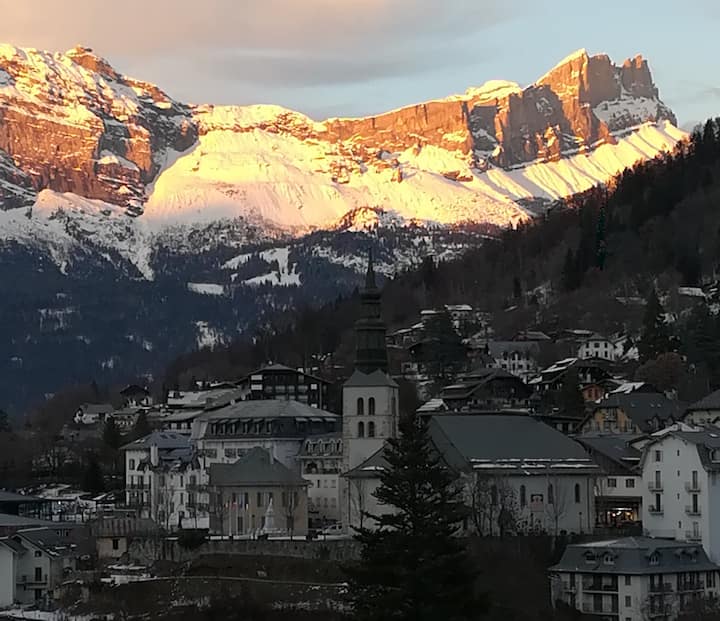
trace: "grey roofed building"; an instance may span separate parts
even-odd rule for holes
[[[191,445],[187,435],[170,431],[155,431],[121,447],[121,451],[136,450],[149,450],[151,446],[156,446],[161,450],[184,449],[189,449]]]
[[[546,475],[550,472],[558,474],[571,472],[579,475],[599,472],[598,467],[579,443],[540,421],[528,416],[516,415],[490,414],[480,416],[471,415],[437,415],[430,420],[429,431],[433,443],[450,467],[460,470],[480,470],[488,473],[497,472],[509,474],[513,471],[528,475],[539,474]]]
[[[667,574],[688,571],[717,571],[720,567],[711,562],[701,545],[646,537],[629,537],[625,538],[568,545],[559,563],[549,569],[550,572],[559,572],[611,574]],[[608,554],[612,557],[612,563],[603,562]]]
[[[329,422],[340,421],[339,416],[298,401],[279,399],[269,399],[267,400],[260,400],[242,401],[224,406],[220,408],[206,411],[200,418],[208,421],[239,418],[244,419],[256,418],[261,419],[286,418],[318,418]]]
[[[541,349],[538,341],[488,341],[488,348],[493,358],[497,359],[502,358],[503,353],[520,352],[530,355],[537,355]]]
[[[88,525],[91,535],[97,537],[109,537],[132,536],[157,533],[159,528],[156,522],[149,518],[131,517],[116,517],[114,518],[102,518],[88,523]]]
[[[48,555],[58,557],[75,555],[78,551],[78,545],[76,538],[58,534],[53,528],[36,528],[20,530],[13,536],[28,542],[36,547],[45,551]]]
[[[57,528],[63,525],[63,523],[50,521],[37,518],[19,516],[14,514],[0,513],[0,534],[6,534],[10,532],[14,532],[20,529],[45,526]]]
[[[309,485],[307,481],[278,461],[274,460],[266,450],[259,447],[255,447],[247,452],[244,456],[232,464],[218,463],[211,463],[209,471],[209,484],[214,487],[233,486],[251,487],[284,486],[302,487]]]
[[[79,406],[78,410],[86,414],[91,415],[105,415],[110,413],[114,411],[113,405],[108,403],[102,404],[90,404],[86,403]]]
[[[621,410],[630,421],[642,431],[653,431],[653,421],[657,420],[661,422],[676,421],[680,419],[685,409],[684,403],[668,399],[664,394],[657,393],[634,392],[629,394],[621,393],[612,393],[595,404],[593,411],[588,416],[583,424],[593,417],[595,412],[600,409],[609,410],[614,409]]]
[[[720,411],[720,390],[718,390],[713,392],[696,402],[688,406],[686,410],[687,412],[701,410],[716,410]]]
[[[364,461],[359,464],[354,468],[344,473],[343,477],[352,479],[365,478],[379,478],[381,472],[388,467],[388,463],[384,456],[385,450],[384,445]]]
[[[645,436],[629,433],[627,434],[598,434],[592,435],[586,434],[575,437],[576,441],[583,445],[598,462],[605,462],[600,464],[605,472],[609,474],[629,474],[637,468],[643,453],[631,443]]]
[[[686,442],[696,445],[701,462],[706,470],[716,472],[720,472],[720,428],[717,432],[707,429],[699,429],[695,431],[670,430],[666,433],[652,436],[650,442],[645,446],[642,460],[644,460],[649,453],[649,447],[658,442],[663,440],[668,434],[681,439]]]
[[[397,383],[389,376],[379,369],[367,374],[359,370],[355,370],[349,379],[344,384],[345,387],[398,387]]]

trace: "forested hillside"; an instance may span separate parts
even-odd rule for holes
[[[542,219],[503,233],[500,237],[466,253],[461,259],[435,265],[427,260],[421,269],[402,274],[385,284],[383,302],[385,317],[391,329],[415,322],[420,309],[450,303],[468,303],[493,313],[499,336],[509,336],[518,329],[531,326],[543,328],[578,327],[608,332],[620,329],[639,329],[643,312],[641,306],[633,307],[622,300],[645,297],[653,284],[663,294],[714,278],[720,261],[720,121],[711,119],[674,153],[627,171],[606,188],[596,188],[554,209]],[[251,342],[239,342],[220,350],[195,352],[182,357],[170,366],[164,382],[171,384],[204,377],[213,378],[234,376],[266,360],[281,360],[289,364],[305,365],[312,354],[336,353],[342,362],[350,351],[351,328],[357,312],[357,295],[317,309],[298,309],[297,313],[285,315]],[[706,317],[706,330],[716,330],[715,321]]]

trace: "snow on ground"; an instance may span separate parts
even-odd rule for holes
[[[225,336],[223,332],[210,326],[209,322],[203,321],[196,321],[197,335],[196,340],[198,349],[206,348],[214,348],[224,343],[225,341]]]
[[[289,257],[290,249],[286,245],[285,247],[275,248],[261,252],[259,255],[263,260],[269,263],[277,262],[278,269],[268,273],[249,279],[242,281],[245,285],[254,286],[268,284],[278,286],[299,286],[301,283],[300,274],[296,272],[297,267],[296,263],[289,264]],[[241,258],[236,257],[235,261]]]
[[[187,285],[188,290],[199,294],[221,296],[225,295],[225,289],[224,285],[209,283],[195,283],[189,282]]]

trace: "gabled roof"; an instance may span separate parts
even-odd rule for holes
[[[661,421],[676,420],[680,418],[685,408],[686,404],[668,399],[665,395],[658,393],[633,392],[628,394],[622,393],[612,393],[595,404],[594,409],[618,408],[622,410],[633,423],[642,429],[647,430],[650,426],[650,422],[656,418]]]
[[[265,449],[256,446],[233,464],[219,463],[210,464],[209,480],[210,486],[290,486],[295,487],[309,485],[307,481],[278,461],[273,459]]]
[[[432,417],[429,427],[429,432],[434,444],[449,465],[457,469],[470,469],[491,472],[496,471],[509,472],[517,469],[526,474],[542,474],[572,471],[579,474],[588,471],[595,472],[599,469],[581,445],[569,437],[538,420],[529,416],[500,414],[470,415],[440,415]]]
[[[0,538],[0,545],[1,545],[9,549],[14,553],[18,554],[22,554],[27,550],[20,543],[9,537]]]
[[[123,446],[119,450],[143,450],[148,449],[152,446],[156,446],[161,450],[183,449],[190,448],[190,440],[186,435],[170,431],[154,431],[148,435]]]
[[[98,415],[110,413],[115,410],[112,405],[107,403],[103,404],[92,404],[86,403],[81,405],[80,405],[78,409],[83,411],[83,413],[88,414],[98,414]]]
[[[262,419],[285,418],[319,418],[331,420],[339,420],[340,416],[295,400],[277,399],[267,399],[265,400],[251,400],[232,403],[216,409],[206,411],[200,418],[209,421],[221,419],[244,419],[255,418]]]
[[[344,383],[344,387],[398,387],[397,383],[390,377],[379,369],[378,369],[369,374],[364,373],[358,370],[355,370],[349,379]]]
[[[596,435],[581,435],[576,437],[577,441],[592,451],[603,456],[621,466],[625,468],[632,468],[638,465],[642,452],[633,446],[632,442],[644,436],[637,434],[598,434]]]
[[[132,536],[144,534],[156,533],[159,529],[158,525],[151,519],[147,518],[129,517],[119,517],[115,518],[101,518],[88,524],[91,534],[96,537],[105,537]]]
[[[700,410],[720,410],[720,389],[711,393],[688,407],[686,411],[688,412]]]
[[[341,475],[346,478],[379,478],[382,471],[388,467],[388,463],[384,457],[385,449],[384,445],[368,458],[352,469]]]
[[[0,490],[0,503],[16,503],[20,504],[25,503],[38,503],[47,502],[45,499],[34,496],[5,491]]]
[[[51,528],[33,528],[19,531],[14,535],[15,540],[21,539],[44,551],[51,556],[58,557],[71,555],[76,551],[77,547],[76,543],[69,537],[59,535],[56,531]]]
[[[552,572],[590,573],[607,574],[667,574],[688,571],[718,571],[718,566],[711,562],[701,545],[646,537],[629,537],[619,539],[568,545],[559,563],[548,570]]]

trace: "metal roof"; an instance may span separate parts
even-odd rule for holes
[[[621,409],[634,424],[642,428],[647,428],[650,422],[656,418],[662,421],[670,419],[676,420],[680,418],[685,408],[685,403],[671,400],[659,393],[634,392],[629,394],[619,393],[611,393],[605,398],[595,404],[595,410],[613,408]]]
[[[160,449],[177,449],[190,447],[190,440],[186,435],[170,431],[155,431],[150,434],[123,446],[120,450],[141,450],[148,449],[152,446],[156,446]]]
[[[240,419],[245,420],[252,418],[263,420],[277,418],[314,418],[321,417],[339,421],[339,416],[295,400],[273,399],[266,400],[254,400],[242,401],[230,404],[215,410],[205,412],[200,418],[207,421],[218,422],[224,420],[228,422]]]
[[[274,460],[267,451],[259,447],[255,447],[249,451],[241,458],[232,464],[218,463],[212,463],[210,467],[209,482],[211,486],[289,486],[296,487],[308,485],[307,481],[278,461]]]
[[[711,393],[688,407],[686,411],[705,410],[720,410],[720,389]]]
[[[629,537],[619,539],[568,545],[559,563],[548,570],[552,572],[615,574],[657,574],[704,571],[717,571],[720,567],[711,562],[700,544],[696,544],[644,537]]]
[[[369,374],[364,373],[356,369],[351,376],[344,384],[345,387],[393,387],[397,388],[397,383],[385,373],[378,369]]]

